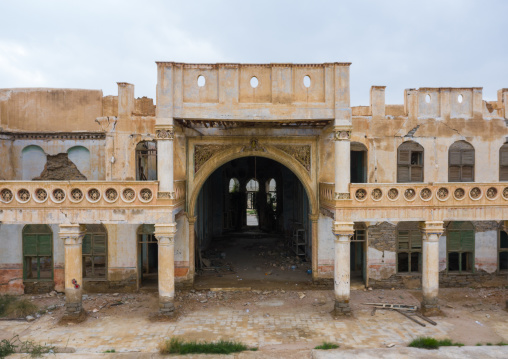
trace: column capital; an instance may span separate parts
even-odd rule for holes
[[[79,224],[59,224],[59,237],[63,240],[65,245],[82,244],[82,240],[86,232],[85,225]]]
[[[332,230],[334,235],[336,236],[336,240],[341,241],[349,241],[354,234],[354,222],[340,222],[334,221],[333,224]]]
[[[155,125],[156,139],[159,140],[173,140],[174,138],[174,126],[172,125]]]
[[[346,125],[339,126],[337,125],[335,126],[334,127],[334,140],[337,141],[341,141],[345,140],[349,141],[351,140],[352,126]]]
[[[190,216],[187,212],[186,214],[187,218],[190,225],[193,225],[197,220],[197,216]]]
[[[171,223],[169,224],[155,224],[155,231],[154,235],[158,241],[159,245],[169,245],[174,244],[174,239],[176,232],[176,223]]]
[[[443,234],[444,230],[444,222],[442,221],[423,221],[425,222],[420,222],[420,229],[423,235],[425,240],[430,241],[438,241],[440,236]]]

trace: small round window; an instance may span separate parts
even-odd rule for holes
[[[198,86],[201,87],[205,86],[206,80],[204,76],[203,75],[199,75],[201,76],[198,76],[197,81]]]
[[[250,81],[250,86],[251,84],[252,88],[256,88],[259,84],[259,82],[257,78],[253,76]]]
[[[307,88],[309,88],[311,84],[311,80],[309,76],[307,75],[308,76],[304,76],[303,81],[304,86]]]

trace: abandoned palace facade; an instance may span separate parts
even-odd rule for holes
[[[213,236],[245,228],[247,208],[257,208],[259,230],[299,236],[295,253],[311,261],[314,281],[333,279],[337,314],[349,313],[350,281],[353,270],[369,286],[422,288],[424,312],[436,310],[439,286],[497,285],[508,278],[508,237],[505,225],[508,215],[508,89],[499,89],[497,101],[483,101],[481,88],[425,88],[405,90],[402,105],[385,105],[384,86],[372,86],[370,106],[350,107],[350,63],[296,64],[196,64],[157,62],[157,104],[150,98],[134,98],[134,85],[118,82],[118,96],[104,96],[100,90],[50,89],[0,89],[0,293],[23,294],[56,290],[66,292],[66,316],[80,314],[82,291],[135,291],[151,273],[156,273],[161,313],[172,313],[175,283],[192,283],[196,275],[196,261]]]

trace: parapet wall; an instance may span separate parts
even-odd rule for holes
[[[374,118],[383,118],[387,116],[403,116],[412,119],[418,118],[422,119],[429,118],[440,119],[444,120],[458,118],[462,119],[501,118],[507,118],[508,112],[508,89],[505,88],[498,91],[497,101],[485,101],[482,97],[482,88],[478,87],[464,88],[430,88],[408,89],[404,91],[404,105],[386,105],[385,100],[385,86],[372,86],[370,92],[370,106],[359,106],[351,108],[353,116],[371,116]]]

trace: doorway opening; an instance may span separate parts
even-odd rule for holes
[[[158,244],[154,235],[155,229],[154,224],[145,224],[138,227],[137,238],[137,244],[138,284],[138,288],[158,288]]]
[[[364,287],[368,286],[367,265],[367,231],[364,223],[355,223],[355,232],[351,240],[350,251],[350,282],[352,287],[364,288]]]
[[[213,286],[230,287],[244,286],[268,288],[272,286],[278,288],[282,285],[304,285],[312,282],[311,267],[312,248],[309,200],[305,189],[296,175],[285,166],[273,160],[262,157],[243,157],[226,163],[214,171],[202,186],[196,202],[195,246],[196,270],[195,286],[204,288]]]
[[[355,142],[351,142],[350,163],[350,175],[351,183],[367,183],[367,148],[361,143]]]

